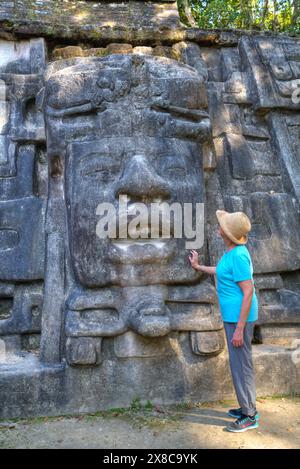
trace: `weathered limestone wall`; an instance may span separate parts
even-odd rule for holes
[[[92,216],[74,221],[72,213],[92,213],[97,190],[112,197],[115,183],[138,198],[203,201],[206,207],[206,243],[200,254],[207,265],[216,263],[224,248],[216,235],[215,209],[244,210],[254,223],[248,245],[254,263],[255,281],[260,303],[260,319],[255,331],[254,355],[259,394],[300,392],[300,367],[297,348],[300,340],[300,92],[300,40],[293,37],[186,28],[181,25],[175,2],[118,2],[27,0],[0,2],[0,417],[94,411],[101,408],[128,405],[136,398],[166,403],[220,399],[232,393],[223,333],[213,281],[194,274],[189,268],[184,247],[178,244],[176,258],[170,268],[155,264],[156,251],[150,251],[146,262],[138,266],[115,268],[105,249],[94,244]],[[109,170],[111,187],[105,181],[85,180],[78,158],[106,150],[112,158],[121,153],[127,184],[114,167]],[[170,166],[155,167],[153,147],[159,155],[171,150],[173,155],[185,155],[189,185]],[[138,150],[146,155],[145,160],[131,158]],[[126,262],[119,253],[118,265]],[[167,168],[169,176],[161,179]]]
[[[136,1],[114,2],[47,0],[26,0],[24,1],[2,2],[0,8],[0,24],[6,33],[18,35],[41,36],[54,39],[55,41],[63,39],[74,42],[82,40],[96,42],[124,41],[131,40],[135,37],[135,41],[151,41],[162,38],[176,40],[177,29],[181,28],[176,3],[172,1],[160,2],[152,2]]]
[[[250,34],[240,30],[229,31],[217,30],[201,30],[197,28],[186,28],[180,22],[177,5],[173,0],[161,1],[157,0],[146,2],[142,0],[130,1],[118,1],[62,0],[2,0],[0,6],[0,34],[7,39],[12,39],[20,37],[44,37],[55,42],[66,41],[73,44],[81,41],[97,44],[107,44],[111,42],[129,42],[135,45],[171,44],[179,41],[188,40],[209,44],[234,45],[241,35]]]

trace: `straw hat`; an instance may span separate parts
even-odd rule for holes
[[[229,213],[223,210],[217,210],[216,213],[217,218],[220,225],[225,234],[235,243],[239,245],[246,244],[248,240],[248,233],[251,229],[251,223],[248,217],[245,213],[241,212],[237,212]]]

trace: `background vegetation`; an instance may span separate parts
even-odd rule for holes
[[[300,0],[177,0],[182,21],[187,25],[204,29],[220,28],[227,29],[227,28],[266,31],[272,31],[276,33],[284,32],[300,34]]]

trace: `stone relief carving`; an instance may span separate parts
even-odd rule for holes
[[[280,327],[282,341],[299,337],[300,330],[295,327],[299,322],[298,308],[295,304],[300,302],[300,284],[296,280],[293,284],[294,290],[284,291],[280,272],[290,272],[297,280],[300,266],[299,245],[300,218],[299,213],[299,188],[298,181],[299,151],[295,144],[298,138],[299,114],[295,112],[299,105],[292,102],[293,80],[298,79],[297,64],[299,60],[296,45],[292,55],[290,44],[275,40],[242,38],[236,49],[223,49],[215,58],[207,57],[210,77],[208,84],[208,98],[212,116],[212,125],[217,158],[217,181],[214,174],[208,183],[208,191],[215,199],[214,208],[222,204],[228,211],[243,210],[250,216],[253,225],[248,245],[251,252],[256,275],[259,279],[257,286],[260,293],[261,310],[260,319],[260,326],[257,331],[259,340],[264,340],[266,334],[267,342],[278,342],[279,333],[275,326]],[[212,243],[211,252],[215,260],[222,254],[217,238]],[[210,235],[214,238],[214,229]],[[287,109],[283,113],[280,108]],[[216,195],[220,191],[222,196]]]
[[[210,140],[210,122],[206,109],[206,99],[202,76],[193,68],[165,58],[115,54],[104,58],[75,59],[50,65],[46,73],[44,105],[46,118],[47,146],[50,169],[53,173],[48,204],[48,237],[57,231],[69,249],[61,252],[59,261],[64,257],[68,266],[66,282],[68,286],[66,303],[61,306],[66,317],[66,332],[69,337],[85,337],[106,337],[118,335],[130,329],[143,336],[157,337],[165,335],[173,330],[190,331],[217,331],[223,328],[218,316],[213,285],[207,281],[195,285],[199,277],[188,265],[185,238],[172,238],[163,240],[127,239],[98,239],[96,232],[98,203],[110,202],[119,210],[119,195],[127,196],[132,208],[141,201],[149,206],[154,201],[173,203],[204,202],[204,188],[202,143]],[[194,301],[190,300],[185,288],[193,291]],[[68,338],[67,346],[73,350],[73,340]],[[91,342],[83,347],[89,356]],[[43,313],[50,320],[51,311]],[[181,289],[185,299],[180,298]],[[180,288],[180,284],[191,284]],[[90,355],[93,362],[95,354]]]
[[[43,115],[37,106],[37,95],[42,87],[45,64],[45,48],[43,39],[16,42],[0,41],[0,183],[0,277],[1,281],[0,296],[1,309],[6,310],[9,304],[9,313],[0,320],[0,336],[8,344],[14,339],[16,353],[22,351],[21,338],[26,335],[40,332],[42,301],[42,280],[44,276],[44,255],[45,249],[44,226],[46,195],[47,168],[45,156],[45,137]]]
[[[256,341],[270,346],[291,344],[300,337],[300,229],[299,105],[291,99],[299,73],[298,42],[283,38],[241,37],[236,45],[215,48],[186,42],[154,46],[109,43],[106,47],[82,48],[78,46],[58,47],[47,58],[45,41],[40,39],[14,41],[0,40],[0,340],[12,356],[30,356],[28,368],[17,369],[27,377],[50,374],[57,409],[72,409],[70,391],[80,382],[80,393],[99,393],[98,383],[106,383],[104,403],[111,403],[109,385],[129,386],[124,376],[130,366],[136,366],[136,374],[143,372],[143,360],[154,365],[158,360],[166,374],[178,374],[178,382],[168,396],[196,396],[199,387],[209,397],[215,379],[219,380],[224,368],[224,336],[213,282],[192,271],[188,262],[184,238],[144,244],[132,239],[99,239],[96,234],[98,203],[111,201],[118,210],[120,195],[128,195],[133,208],[140,202],[148,204],[154,201],[206,203],[205,243],[201,252],[201,260],[214,265],[222,253],[222,246],[215,233],[215,209],[244,210],[254,222],[249,245],[254,264],[256,285],[260,300],[260,321],[256,331]],[[9,384],[9,362],[0,366],[0,379]],[[262,356],[261,366],[268,366],[268,349]],[[32,387],[49,386],[47,378]],[[121,378],[115,382],[108,363],[113,364],[113,374]],[[89,395],[88,403],[97,401],[94,395]],[[31,358],[32,349],[40,356]]]

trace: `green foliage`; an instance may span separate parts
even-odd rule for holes
[[[137,412],[141,411],[143,407],[141,401],[142,400],[138,397],[134,399],[133,400],[131,404],[131,409],[133,412]]]
[[[149,400],[148,400],[145,405],[144,409],[146,410],[144,411],[152,412],[153,410],[153,405],[151,401]]]
[[[178,6],[182,22],[187,23],[187,5],[198,26],[203,29],[221,28],[228,29],[238,29],[268,31],[279,33],[283,32],[300,34],[300,0],[178,0]]]

